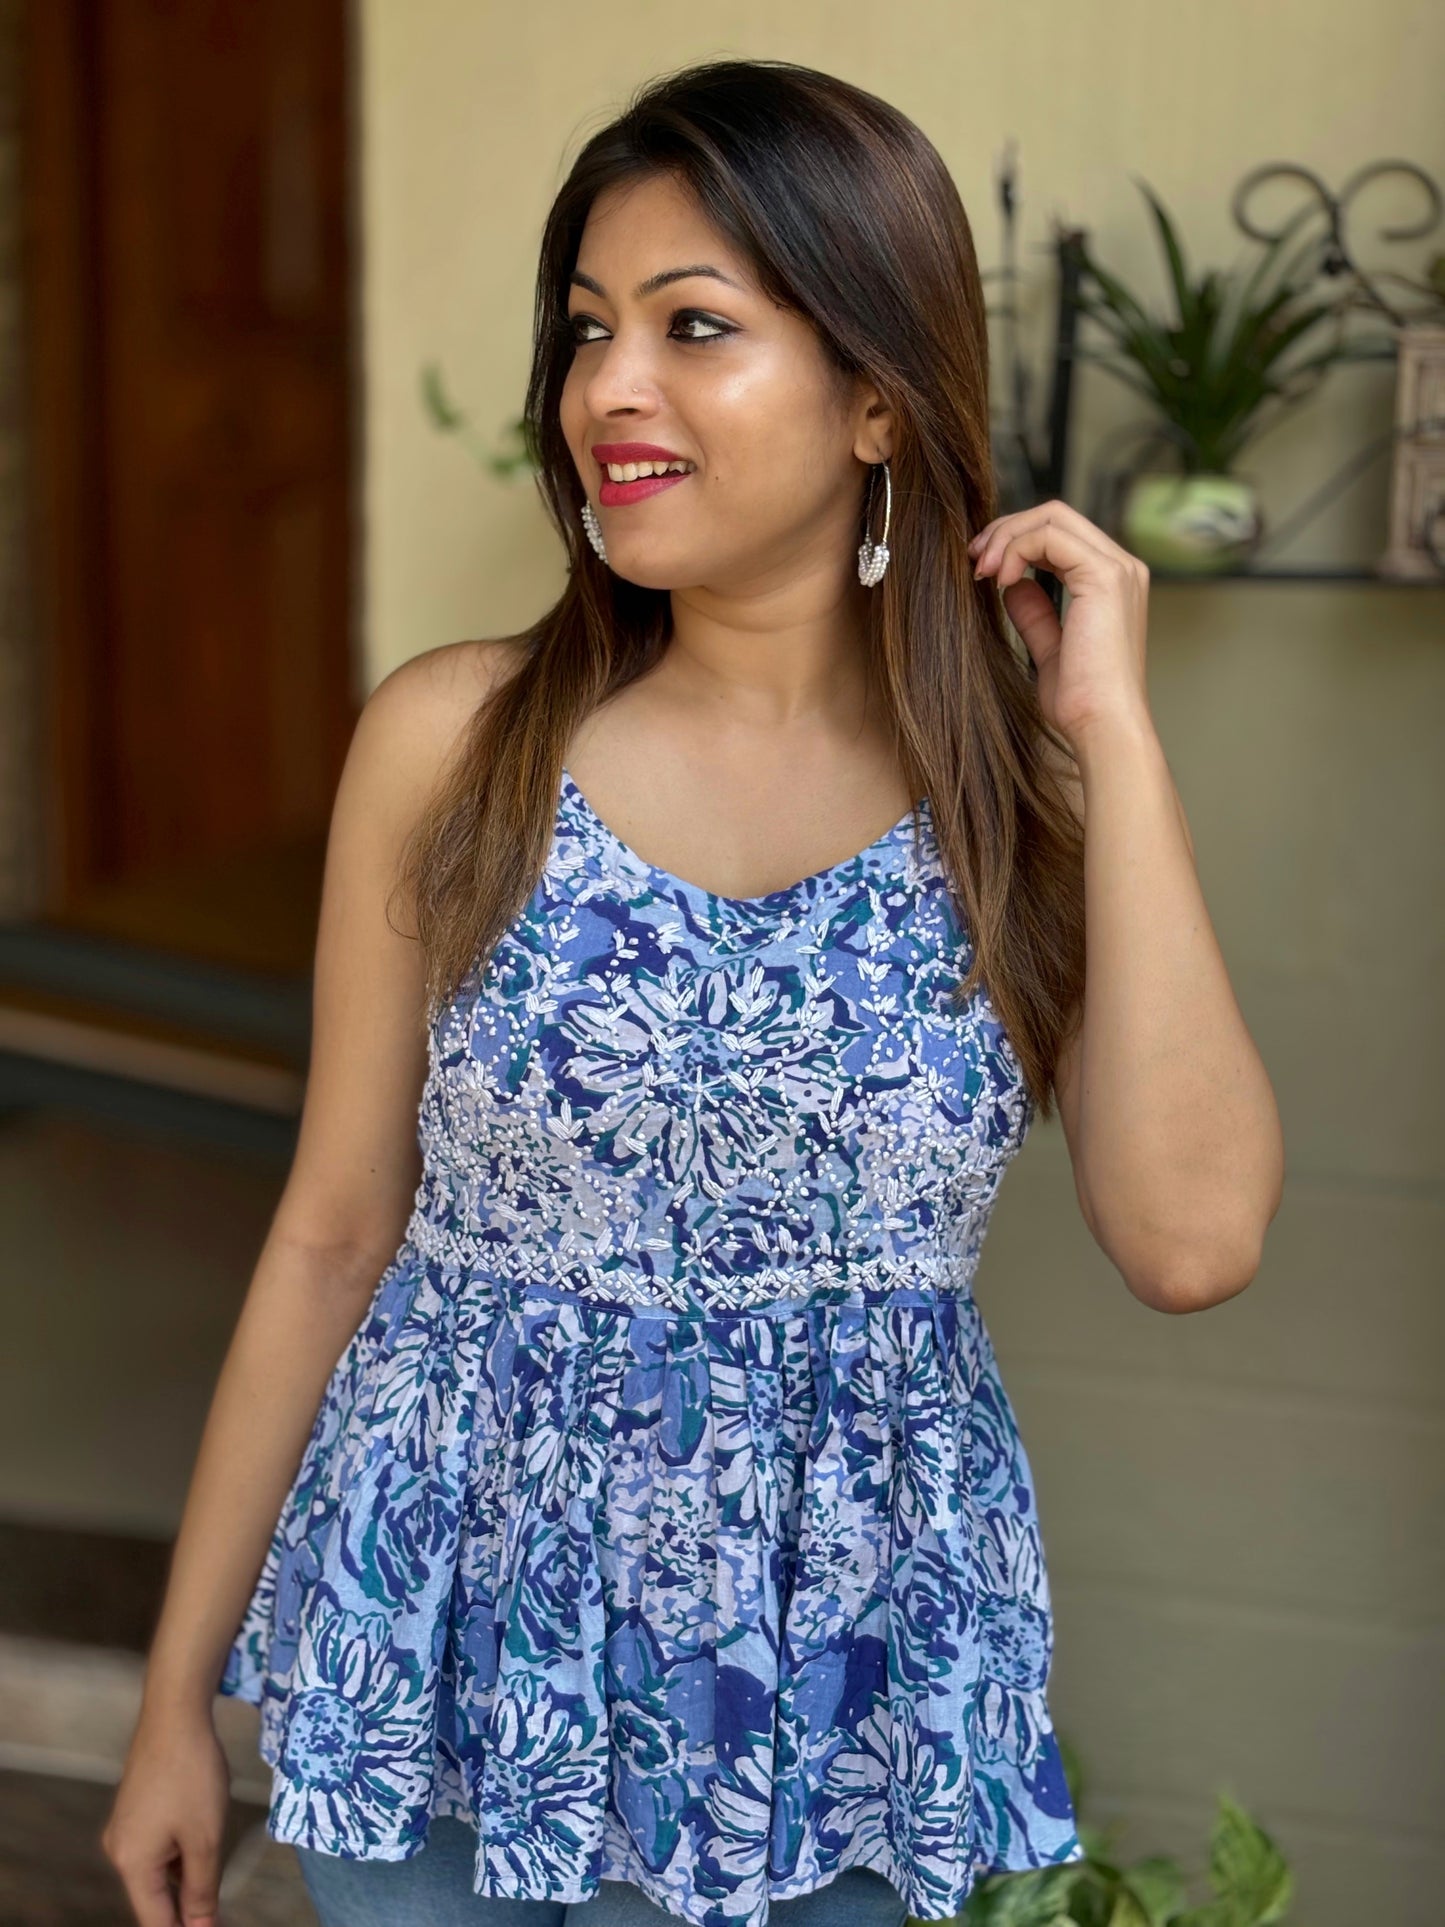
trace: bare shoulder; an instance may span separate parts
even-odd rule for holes
[[[507,637],[447,643],[408,658],[382,678],[368,696],[355,729],[359,750],[374,767],[385,768],[400,789],[418,794],[429,790],[463,736],[479,705],[526,660],[526,644],[521,637]]]
[[[367,699],[366,710],[372,711],[389,733],[409,740],[418,748],[428,743],[445,748],[461,733],[482,701],[525,661],[526,651],[523,638],[504,637],[454,642],[423,651],[399,664],[380,680]]]

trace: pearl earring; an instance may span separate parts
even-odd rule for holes
[[[868,501],[865,510],[865,537],[858,551],[858,568],[859,578],[863,585],[871,588],[881,581],[889,561],[887,539],[891,517],[891,477],[889,464],[886,459],[881,465],[875,464],[870,475]],[[877,469],[880,465],[883,471],[885,484],[885,513],[882,537],[876,544],[867,532],[871,517],[871,508]]]
[[[581,518],[585,532],[593,549],[601,561],[606,563],[607,557],[603,539],[598,521],[590,499],[584,499],[581,514]]]

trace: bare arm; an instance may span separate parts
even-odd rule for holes
[[[1082,785],[1075,806],[1085,821],[1086,969],[1088,984],[1082,1025],[1061,1057],[1055,1084],[1081,1208],[1093,1234],[1141,1301],[1171,1313],[1205,1308],[1245,1289],[1258,1267],[1264,1233],[1280,1202],[1284,1168],[1282,1133],[1273,1088],[1239,1011],[1195,871],[1192,839],[1156,733],[1144,718],[1133,726],[1117,723],[1077,746]]]
[[[423,960],[417,943],[390,926],[385,915],[404,841],[470,715],[508,659],[501,645],[460,644],[415,657],[377,686],[358,720],[332,811],[316,943],[310,1064],[295,1156],[215,1387],[175,1543],[164,1602],[149,1654],[140,1715],[120,1793],[101,1844],[123,1875],[139,1920],[165,1927],[175,1918],[165,1891],[166,1844],[182,1841],[190,1869],[211,1864],[219,1824],[213,1783],[193,1806],[183,1790],[194,1774],[213,1782],[210,1720],[218,1682],[331,1373],[401,1241],[419,1175],[415,1126],[426,1061]]]

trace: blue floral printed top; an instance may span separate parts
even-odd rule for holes
[[[947,998],[971,960],[946,887],[927,799],[857,856],[757,899],[727,899],[657,869],[616,838],[564,771],[549,853],[536,889],[487,964],[434,1019],[418,1130],[425,1168],[404,1240],[331,1376],[219,1687],[259,1706],[273,1838],[352,1859],[402,1861],[422,1849],[433,1814],[476,1827],[476,1893],[577,1902],[622,1879],[697,1927],[766,1927],[770,1902],[819,1888],[854,1864],[879,1870],[923,1921],[953,1917],[981,1874],[1082,1858],[1045,1695],[1053,1628],[1031,1471],[971,1284],[996,1192],[1033,1116],[1016,1057],[984,991],[959,1010]]]

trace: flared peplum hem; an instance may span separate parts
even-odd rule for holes
[[[403,1246],[335,1369],[219,1688],[261,1708],[261,1754],[274,1771],[268,1827],[274,1838],[357,1859],[402,1860],[422,1849],[431,1817],[448,1814],[477,1829],[476,1892],[579,1902],[619,1878],[699,1927],[766,1927],[770,1902],[816,1889],[856,1864],[885,1874],[920,1920],[951,1918],[982,1874],[1082,1858],[1045,1696],[1053,1643],[1031,1469],[972,1293],[899,1288],[871,1298],[858,1290],[744,1311],[638,1310],[436,1263]]]

